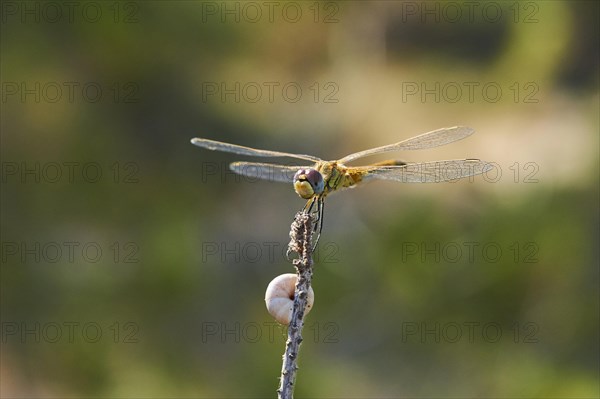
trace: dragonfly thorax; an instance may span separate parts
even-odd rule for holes
[[[325,185],[323,177],[321,173],[315,169],[308,168],[298,170],[294,176],[293,181],[295,192],[301,197],[305,199],[309,199],[316,195],[323,193]]]

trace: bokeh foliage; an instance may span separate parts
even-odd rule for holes
[[[264,289],[273,277],[293,271],[282,255],[292,217],[303,204],[289,186],[237,179],[225,171],[234,156],[195,149],[188,140],[196,135],[261,148],[312,154],[331,159],[445,126],[470,125],[479,132],[469,140],[422,154],[400,154],[411,160],[478,157],[499,163],[504,174],[496,183],[481,179],[426,187],[379,182],[328,198],[324,230],[314,275],[315,306],[307,320],[296,391],[297,397],[598,397],[598,241],[598,2],[561,2],[494,3],[505,16],[492,24],[476,12],[474,22],[412,18],[405,4],[423,6],[421,2],[297,3],[306,16],[295,24],[280,18],[237,22],[206,14],[206,2],[150,2],[98,3],[106,16],[93,24],[76,14],[74,22],[49,23],[3,12],[0,70],[2,82],[1,151],[3,165],[98,162],[104,175],[95,183],[65,177],[56,183],[3,174],[2,186],[1,371],[3,397],[273,397],[284,347],[283,328],[274,325],[263,304]],[[301,101],[232,101],[232,97],[206,96],[206,82],[296,82],[306,90]],[[13,82],[96,82],[104,89],[102,101],[38,101],[5,95]],[[495,82],[505,90],[499,102],[486,101],[479,93],[474,101],[403,97],[406,83]],[[58,263],[7,254],[5,243],[27,244],[97,242],[104,251],[99,263],[61,258]],[[100,324],[104,337],[94,344],[76,335],[72,343],[64,337],[56,343],[4,334],[7,323],[30,326],[69,322]],[[334,82],[338,103],[314,102],[309,86]],[[515,102],[510,87],[515,82],[522,91],[528,82],[536,85],[535,103],[525,103],[523,90]],[[495,343],[480,328],[493,323],[503,334]],[[462,326],[462,337],[454,342],[448,337],[454,325]],[[503,255],[486,257],[481,248],[500,247]],[[42,7],[43,2],[5,2],[20,7]],[[325,24],[322,18],[333,9],[337,22]],[[317,24],[309,10],[315,3],[321,12]],[[466,323],[476,326],[473,340],[468,340]],[[242,7],[244,3],[216,3],[216,7]],[[206,327],[219,327],[218,335],[206,335]],[[529,183],[527,162],[537,171]],[[133,247],[135,263],[124,262]],[[258,325],[261,336],[255,340],[252,328]],[[122,342],[134,330],[135,342]],[[121,11],[115,23],[111,6]],[[435,331],[421,337],[422,327]],[[471,259],[468,245],[476,245]]]

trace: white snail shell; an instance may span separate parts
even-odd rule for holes
[[[269,313],[280,323],[285,325],[289,325],[292,316],[295,287],[297,280],[297,274],[288,273],[278,276],[269,283],[265,295],[266,306]],[[314,301],[314,291],[310,286],[307,298],[307,305],[305,311],[305,315],[309,313],[312,308]]]

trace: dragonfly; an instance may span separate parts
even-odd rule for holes
[[[298,165],[288,165],[273,163],[245,162],[234,162],[230,164],[231,170],[238,174],[251,178],[287,183],[292,183],[295,191],[300,197],[308,201],[302,211],[315,213],[318,233],[313,249],[315,249],[322,232],[324,211],[324,199],[331,193],[356,186],[371,180],[387,180],[408,183],[435,183],[455,180],[482,174],[492,169],[492,165],[479,159],[460,159],[429,162],[411,163],[398,160],[390,160],[363,166],[347,166],[346,164],[364,157],[396,151],[429,149],[449,144],[472,135],[475,131],[468,127],[457,126],[431,131],[399,142],[354,153],[333,161],[326,161],[316,156],[258,149],[202,138],[192,138],[191,144],[210,150],[232,153],[239,155],[269,158],[293,158]]]

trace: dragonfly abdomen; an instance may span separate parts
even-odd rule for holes
[[[408,164],[404,161],[400,160],[385,160],[387,161],[383,161],[376,163],[375,163],[370,166],[400,166]]]

